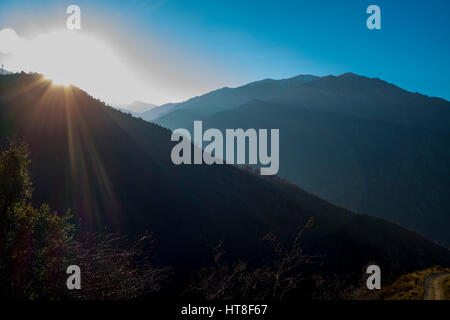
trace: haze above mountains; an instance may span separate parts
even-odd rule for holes
[[[139,101],[134,101],[133,103],[129,104],[112,104],[113,107],[122,111],[131,113],[132,115],[137,116],[158,106],[156,106],[156,105]]]

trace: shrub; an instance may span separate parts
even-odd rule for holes
[[[148,254],[149,250],[144,250],[144,244],[152,243],[151,236],[145,236],[138,243],[130,244],[125,237],[111,234],[87,238],[81,240],[75,239],[75,229],[70,210],[61,216],[51,211],[48,205],[44,204],[37,210],[30,203],[32,191],[31,179],[28,172],[29,156],[28,147],[16,139],[12,139],[7,150],[3,151],[0,156],[0,299],[129,299],[142,297],[161,288],[164,280],[168,277],[170,268],[158,268],[151,266]],[[70,291],[66,287],[66,268],[72,264],[78,265],[82,272],[82,289]]]

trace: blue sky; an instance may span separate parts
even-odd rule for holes
[[[265,78],[284,78],[306,73],[318,75],[337,74],[348,72],[380,78],[411,91],[450,99],[450,40],[450,1],[444,0],[424,1],[363,1],[351,0],[343,1],[327,0],[305,1],[249,1],[165,0],[143,1],[19,1],[1,0],[0,5],[0,28],[9,27],[20,29],[17,23],[32,20],[36,28],[44,16],[57,17],[54,21],[65,21],[64,8],[71,4],[80,5],[86,28],[95,25],[114,33],[118,37],[132,38],[143,52],[153,52],[156,44],[161,52],[170,52],[162,64],[171,65],[170,58],[179,65],[187,66],[182,71],[191,82],[197,82],[186,94],[196,95],[212,89],[224,86],[234,86]],[[368,30],[366,26],[366,7],[376,3],[381,9],[381,30]],[[179,87],[186,87],[181,80]]]

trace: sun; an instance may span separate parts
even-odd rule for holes
[[[45,75],[45,79],[50,80],[54,86],[63,86],[68,87],[74,85],[72,81],[65,77],[53,76],[49,76]]]
[[[108,102],[126,102],[133,101],[138,93],[147,90],[142,82],[137,79],[134,73],[130,71],[128,65],[111,44],[99,37],[85,32],[76,30],[72,31],[67,29],[57,30],[38,35],[31,39],[18,36],[13,29],[0,31],[0,51],[9,53],[12,58],[11,64],[19,71],[23,70],[41,73],[48,79],[52,80],[54,84],[67,86],[72,85],[79,87],[95,97]]]
[[[38,60],[39,68],[46,77],[52,80],[54,84],[61,85],[76,85],[80,87],[91,89],[97,87],[96,82],[100,81],[104,81],[114,68],[113,66],[119,64],[118,58],[107,45],[97,38],[74,31],[66,31],[52,32],[39,37],[35,40],[39,45],[35,59]]]

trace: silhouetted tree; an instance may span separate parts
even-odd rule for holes
[[[73,234],[73,225],[69,221],[71,217],[70,211],[60,217],[45,204],[38,209],[34,208],[29,202],[31,198],[32,190],[31,180],[28,172],[29,154],[27,146],[16,139],[12,139],[7,150],[2,153],[0,157],[0,218],[1,225],[0,244],[1,251],[0,264],[1,276],[0,280],[1,292],[1,298],[31,299],[52,298],[60,297],[65,275],[63,271],[68,254],[69,244]]]

